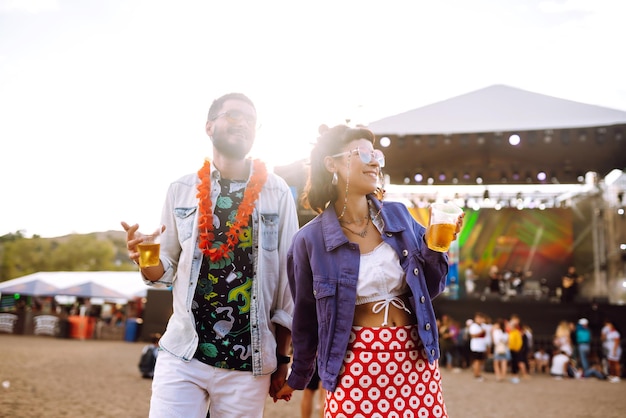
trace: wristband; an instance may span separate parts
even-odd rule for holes
[[[277,362],[279,365],[282,364],[289,364],[291,360],[292,359],[288,356],[277,354]]]

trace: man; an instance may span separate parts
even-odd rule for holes
[[[583,372],[587,371],[590,368],[589,357],[591,350],[591,340],[592,338],[591,331],[589,328],[589,321],[585,318],[581,318],[576,326],[575,337],[577,352]]]
[[[246,158],[254,142],[257,116],[253,102],[243,94],[231,93],[216,99],[210,107],[205,129],[213,144],[213,161],[206,160],[199,172],[181,178],[170,185],[162,213],[163,230],[159,266],[140,268],[144,280],[149,285],[172,286],[174,312],[160,341],[161,352],[157,359],[152,388],[150,417],[205,417],[209,411],[211,418],[232,417],[262,417],[266,395],[274,396],[284,384],[288,370],[293,304],[287,282],[286,254],[298,224],[294,198],[284,180],[266,170],[262,162]],[[139,257],[138,246],[142,239],[137,226],[121,223],[127,233],[128,256],[136,263]]]
[[[482,375],[487,354],[489,343],[485,326],[486,317],[483,313],[477,312],[472,323],[469,325],[470,347],[472,363],[472,369],[473,375],[476,381],[483,381],[483,377]]]
[[[578,294],[580,282],[581,284],[584,279],[585,278],[577,273],[575,266],[569,266],[566,274],[562,277],[561,290],[561,298],[562,302],[567,303],[574,302]]]
[[[520,381],[519,376],[526,377],[527,373],[526,365],[527,359],[527,347],[524,347],[524,336],[520,322],[520,317],[516,314],[512,314],[509,320],[508,327],[508,343],[511,359],[511,372],[512,376],[511,381],[513,383],[519,383]]]

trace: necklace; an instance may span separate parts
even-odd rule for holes
[[[212,262],[216,262],[226,257],[232,257],[232,252],[239,239],[242,230],[248,227],[250,217],[254,209],[255,203],[266,180],[268,175],[265,165],[258,159],[253,161],[252,175],[244,193],[243,199],[239,205],[235,219],[232,223],[229,230],[225,235],[226,242],[215,241],[211,195],[210,160],[206,159],[203,166],[198,172],[198,176],[202,182],[197,186],[199,203],[199,212],[198,225],[200,232],[198,245],[203,254],[209,257]]]
[[[368,230],[370,218],[368,215],[366,218],[366,222],[365,226],[363,230],[359,232],[357,232],[351,229],[344,225],[340,226],[353,234],[359,236],[364,239],[368,232]]]
[[[338,219],[340,224],[350,224],[354,223],[360,226],[361,225],[362,225],[364,220],[365,221],[371,216],[368,214],[363,217],[355,219],[351,221],[347,221],[340,219]]]

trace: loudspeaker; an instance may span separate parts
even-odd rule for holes
[[[141,330],[141,341],[150,341],[152,334],[157,333],[163,334],[166,328],[167,323],[173,311],[172,302],[172,294],[170,290],[154,289],[148,289],[145,306],[143,312],[143,322]]]

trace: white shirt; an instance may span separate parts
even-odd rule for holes
[[[382,326],[387,325],[388,314],[390,304],[409,313],[411,312],[403,301],[399,296],[408,292],[408,286],[405,279],[405,273],[400,264],[398,256],[394,249],[388,243],[382,242],[372,252],[360,255],[359,275],[357,285],[357,294],[356,305],[372,302],[377,302],[372,307],[373,313],[378,313],[384,310],[384,318]]]
[[[567,376],[566,367],[567,363],[571,360],[568,356],[562,353],[560,353],[553,356],[552,361],[550,372],[552,375],[565,377]]]
[[[473,321],[469,328],[470,340],[470,350],[474,352],[486,352],[488,344],[488,339],[486,338],[486,334],[484,326]],[[482,333],[484,336],[474,336]]]

